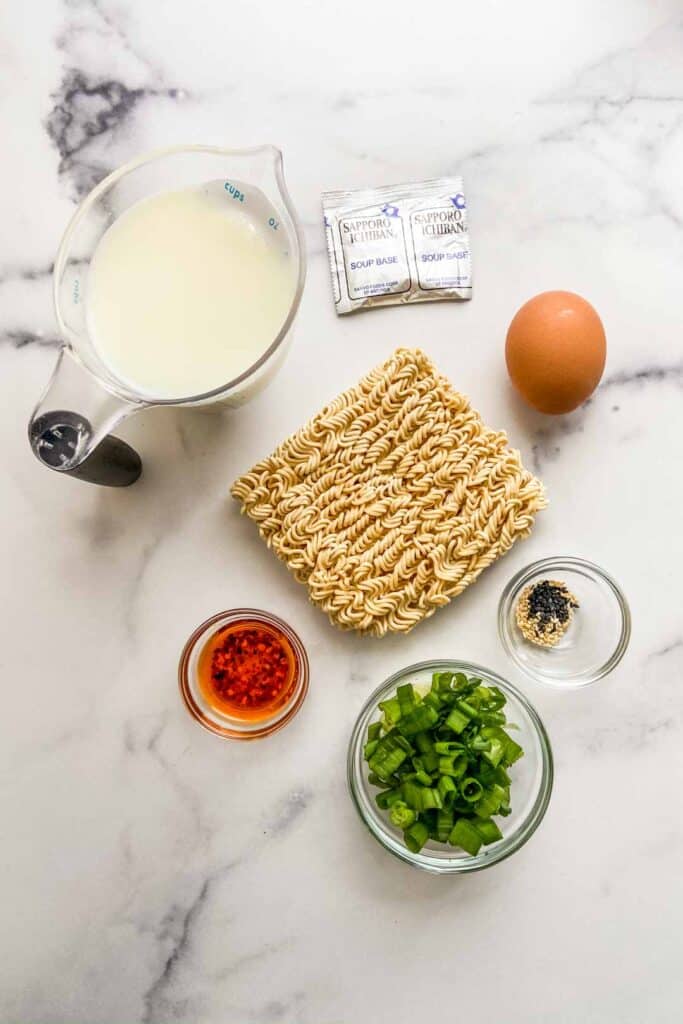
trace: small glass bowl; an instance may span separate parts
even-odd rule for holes
[[[522,693],[495,673],[474,663],[450,660],[438,660],[418,663],[398,671],[378,687],[366,701],[356,721],[349,744],[347,767],[350,792],[361,818],[371,833],[387,851],[405,862],[432,873],[465,873],[481,870],[501,861],[517,851],[536,831],[547,809],[553,785],[553,759],[549,740],[539,716]],[[377,808],[375,797],[381,791],[368,782],[368,766],[363,756],[368,724],[379,719],[378,704],[394,694],[397,686],[407,682],[425,690],[431,683],[432,673],[439,671],[462,672],[498,686],[507,698],[505,710],[509,722],[518,726],[513,737],[524,748],[524,756],[510,768],[512,813],[509,817],[496,819],[503,834],[502,840],[481,848],[475,857],[460,849],[429,840],[419,853],[412,853],[404,844],[402,832],[391,824],[388,812]]]
[[[260,610],[245,608],[231,610],[216,614],[196,628],[188,640],[181,655],[179,666],[179,683],[181,695],[188,710],[198,723],[211,732],[224,738],[246,740],[261,738],[271,734],[286,725],[299,710],[308,691],[309,679],[309,665],[305,650],[298,636],[285,622],[274,615]],[[261,623],[283,634],[293,653],[295,665],[291,691],[286,702],[269,716],[250,721],[220,711],[206,701],[200,689],[197,670],[201,654],[205,645],[217,632],[225,627],[245,620]]]
[[[631,620],[627,602],[618,584],[602,568],[579,557],[551,557],[532,563],[512,578],[503,591],[498,608],[498,629],[503,646],[518,667],[533,679],[561,687],[577,687],[593,683],[611,672],[624,655],[630,638]],[[543,579],[562,581],[580,603],[565,634],[554,647],[542,647],[525,640],[516,622],[517,602],[524,588]]]

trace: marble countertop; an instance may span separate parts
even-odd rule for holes
[[[3,129],[0,266],[0,349],[5,470],[2,503],[3,668],[0,1019],[5,1024],[400,1024],[443,1017],[518,1024],[671,1024],[681,1019],[683,631],[680,594],[683,411],[683,25],[677,0],[577,0],[570,11],[536,0],[471,4],[266,3],[134,4],[129,0],[45,0],[4,5],[0,35],[0,113]],[[140,415],[121,431],[143,454],[146,474],[129,490],[111,492],[59,477],[39,467],[26,446],[26,422],[53,365],[58,344],[49,288],[53,257],[74,203],[115,166],[149,148],[191,141],[240,147],[272,141],[284,150],[286,177],[306,230],[309,274],[291,355],[268,390],[238,412],[219,419],[173,410]],[[531,534],[458,600],[407,636],[366,641],[335,631],[263,545],[226,493],[233,478],[399,344],[422,346],[494,426],[504,428],[545,483],[552,503]],[[345,751],[351,724],[371,688],[401,665],[432,656],[467,657],[498,670],[523,688],[546,722],[556,754],[556,784],[546,820],[523,851],[489,871],[458,879],[427,876],[387,856],[362,827],[345,789]],[[454,173],[466,176],[475,267],[475,299],[335,318],[320,220],[320,191]],[[523,679],[505,656],[495,632],[496,605],[503,585],[524,563],[554,553],[585,555],[613,572],[629,596],[634,626],[630,650],[612,677],[582,691],[560,693]],[[311,690],[301,713],[285,730],[259,744],[224,743],[195,726],[180,703],[175,678],[179,649],[194,626],[214,612],[238,604],[279,612],[299,632],[311,656]],[[609,364],[594,400],[573,415],[551,420],[522,409],[506,379],[502,347],[508,321],[525,298],[553,287],[576,290],[595,304],[607,327]]]

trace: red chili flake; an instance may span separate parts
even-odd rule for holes
[[[295,664],[293,652],[285,636],[274,629],[252,621],[237,622],[220,631],[209,640],[199,659],[198,676],[200,687],[206,700],[213,705],[244,717],[261,717],[264,713],[283,702],[291,688]]]

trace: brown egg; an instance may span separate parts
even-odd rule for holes
[[[601,379],[606,359],[606,340],[603,325],[595,309],[579,295],[565,291],[548,291],[535,296],[519,309],[509,326],[506,342],[506,361],[509,374],[514,386],[528,403],[543,413],[560,414],[574,410],[592,394]]]

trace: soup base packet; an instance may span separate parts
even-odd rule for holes
[[[440,300],[466,300],[472,297],[471,264],[466,204],[461,177],[448,177],[411,183],[350,191],[344,190],[325,192],[322,197],[326,237],[336,312],[341,315],[378,306]]]

